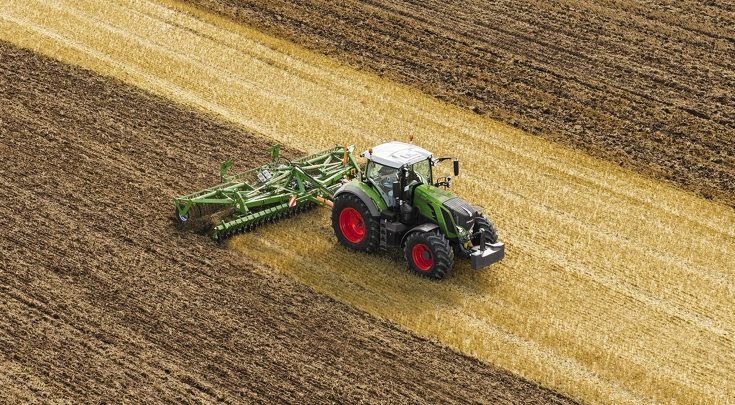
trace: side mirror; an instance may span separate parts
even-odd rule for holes
[[[459,162],[456,158],[453,162],[454,166],[454,175],[457,176],[459,175]]]

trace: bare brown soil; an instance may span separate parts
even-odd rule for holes
[[[349,0],[336,2],[320,0],[187,0],[192,3],[330,55],[358,67],[419,88],[429,94],[469,108],[547,138],[552,139],[735,207],[735,97],[732,86],[735,76],[735,6],[722,1],[681,1],[659,0],[644,2],[606,0],[591,2],[576,0],[540,1],[433,1]]]
[[[45,58],[0,42],[0,382],[0,403],[358,403],[510,403],[569,404],[574,401],[407,333],[307,288],[200,235],[176,228],[172,220],[172,196],[216,183],[218,173],[211,163],[233,158],[243,169],[267,161],[267,142],[113,80]],[[293,157],[300,153],[289,149],[284,153]]]

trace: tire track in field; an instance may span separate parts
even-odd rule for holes
[[[414,90],[388,83],[228,22],[190,10],[184,15],[174,2],[118,1],[102,11],[95,2],[58,2],[26,3],[3,11],[22,26],[5,23],[9,33],[26,33],[19,40],[67,61],[95,66],[100,54],[117,64],[134,68],[122,75],[117,68],[103,71],[209,112],[213,106],[236,125],[256,131],[265,128],[272,139],[310,151],[354,139],[359,149],[412,132],[418,133],[421,145],[441,155],[457,155],[463,162],[463,172],[454,189],[473,203],[485,204],[508,245],[508,258],[497,266],[474,274],[460,263],[445,283],[430,283],[405,273],[402,263],[389,255],[366,257],[338,249],[325,219],[294,221],[288,229],[269,228],[235,241],[236,247],[321,291],[471,355],[590,402],[665,402],[673,398],[688,403],[702,397],[713,403],[727,403],[733,392],[727,384],[711,386],[711,381],[728,381],[732,375],[733,321],[729,305],[734,298],[732,258],[735,247],[732,210],[580,154],[540,140],[424,96]],[[69,8],[78,23],[69,28],[47,16]],[[312,256],[311,273],[304,271],[299,256]],[[59,51],[58,39],[67,39],[71,50]],[[184,97],[167,88],[183,88],[195,97]],[[129,45],[127,49],[114,49],[115,41]],[[28,3],[38,15],[24,14]],[[365,296],[384,298],[365,303]],[[42,32],[60,32],[52,38]],[[146,75],[159,81],[152,86]],[[91,53],[73,43],[83,43]]]

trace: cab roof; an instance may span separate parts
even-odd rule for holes
[[[407,165],[411,165],[430,158],[433,156],[432,153],[418,146],[401,142],[394,141],[376,146],[372,148],[372,154],[367,151],[363,152],[360,156],[365,157],[373,161],[382,165],[397,168]]]

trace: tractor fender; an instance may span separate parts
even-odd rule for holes
[[[365,191],[360,188],[348,183],[348,184],[343,185],[333,193],[335,198],[339,195],[345,193],[350,193],[356,196],[361,199],[363,203],[367,206],[370,212],[373,217],[380,217],[380,211],[377,206],[375,202]]]
[[[402,237],[401,246],[404,246],[406,241],[407,237],[413,233],[418,232],[428,232],[439,228],[439,225],[435,223],[426,223],[415,227],[411,229]]]

